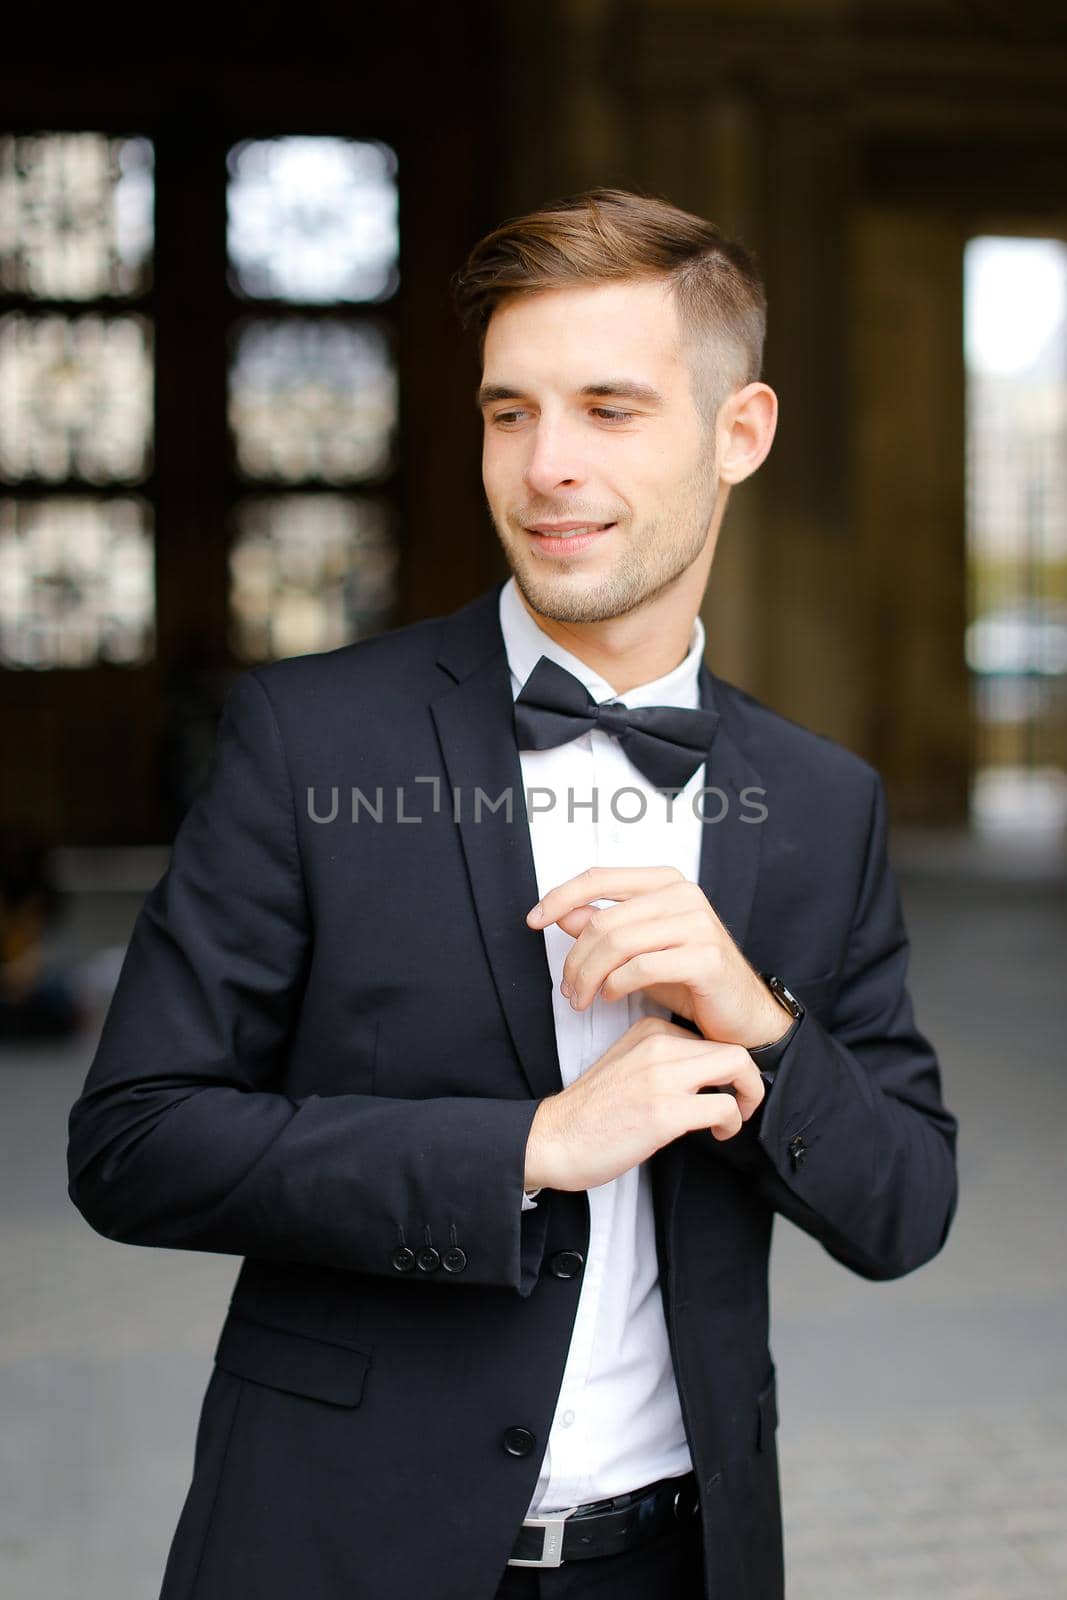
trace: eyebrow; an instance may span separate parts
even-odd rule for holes
[[[584,386],[579,392],[583,398],[613,398],[624,399],[653,408],[663,407],[665,400],[661,393],[651,386],[629,379],[619,379],[602,381]],[[481,408],[494,403],[525,399],[521,390],[509,385],[497,385],[487,384],[480,387],[476,395],[476,405]]]

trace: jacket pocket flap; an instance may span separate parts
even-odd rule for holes
[[[233,1374],[270,1387],[343,1406],[357,1406],[361,1399],[371,1356],[361,1350],[328,1342],[230,1314],[223,1328],[215,1354],[216,1365]]]
[[[758,1421],[757,1426],[757,1447],[762,1451],[772,1448],[774,1432],[778,1424],[778,1416],[776,1400],[776,1381],[773,1376],[760,1392],[757,1398]]]

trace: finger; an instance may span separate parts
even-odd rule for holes
[[[527,923],[533,927],[543,927],[557,920],[560,915],[596,899],[624,900],[674,882],[687,881],[675,867],[665,867],[590,868],[550,890],[527,915]]]
[[[602,1060],[610,1056],[627,1054],[643,1043],[647,1048],[656,1036],[665,1036],[670,1042],[669,1054],[674,1055],[680,1050],[691,1057],[707,1046],[707,1041],[690,1028],[676,1024],[657,1014],[645,1014],[629,1025],[626,1029],[603,1054]],[[666,1047],[660,1040],[655,1047],[663,1051]]]
[[[683,1106],[678,1107],[678,1117],[673,1138],[678,1139],[684,1133],[700,1133],[705,1129],[718,1139],[731,1139],[744,1128],[741,1110],[732,1094],[706,1094],[686,1100]]]
[[[633,993],[664,983],[677,983],[692,988],[704,975],[707,964],[707,952],[704,947],[686,943],[680,938],[675,945],[654,950],[639,951],[606,974],[596,992],[606,1001],[617,1001]]]
[[[631,1049],[643,1039],[659,1034],[667,1035],[682,1044],[700,1047],[708,1042],[688,1028],[671,1022],[666,1018],[652,1014],[646,1014],[630,1025],[611,1048],[616,1049],[620,1046]]]
[[[706,1056],[703,1061],[690,1058],[679,1072],[679,1088],[688,1089],[691,1094],[699,1094],[703,1088],[716,1089],[729,1088],[735,1097],[742,1119],[747,1121],[762,1101],[766,1092],[764,1082],[749,1053],[742,1046],[722,1044],[712,1041],[704,1041]]]
[[[706,1093],[710,1096],[717,1094],[726,1094],[733,1099],[738,1108],[742,1121],[748,1121],[765,1097],[766,1089],[763,1081],[753,1065],[752,1075],[723,1086],[698,1089],[698,1094]]]
[[[598,907],[591,904],[574,909],[556,919],[556,925],[576,938],[585,928]]]
[[[644,953],[669,950],[694,952],[695,957],[687,965],[694,974],[700,973],[700,953],[706,952],[708,930],[706,925],[688,912],[665,918],[653,919],[627,926],[612,925],[605,927],[592,920],[567,953],[561,976],[565,993],[577,1010],[592,1002],[615,969]]]
[[[704,1039],[694,1035],[688,1030],[671,1025],[671,1033],[682,1037],[660,1037],[657,1030],[638,1040],[635,1049],[654,1093],[683,1103],[697,1099],[703,1089],[726,1090],[725,1094],[708,1094],[708,1100],[729,1099],[735,1103],[742,1121],[750,1117],[765,1096],[765,1086],[755,1064],[743,1046]],[[704,1116],[703,1108],[695,1115]]]
[[[660,916],[666,917],[686,913],[702,912],[713,920],[713,925],[721,926],[702,890],[689,880],[681,879],[666,887],[606,905],[586,903],[556,917],[556,924],[576,937],[595,914],[604,927],[625,926],[630,922]]]
[[[690,1113],[681,1131],[696,1131],[707,1128],[718,1141],[725,1141],[737,1135],[743,1126],[743,1119],[739,1104],[730,1094],[718,1093],[696,1100]]]

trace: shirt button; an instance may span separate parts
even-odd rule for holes
[[[580,1275],[584,1264],[584,1256],[578,1250],[563,1250],[555,1253],[550,1259],[549,1266],[550,1273],[554,1276],[561,1279],[573,1279]]]
[[[574,1421],[575,1415],[573,1410],[567,1409],[561,1416],[560,1421],[562,1426],[566,1427],[570,1427]]]
[[[502,1444],[505,1451],[510,1455],[517,1457],[524,1457],[531,1453],[536,1443],[535,1435],[529,1430],[520,1426],[511,1426],[504,1431],[502,1438]]]

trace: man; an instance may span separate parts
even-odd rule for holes
[[[164,1600],[493,1600],[493,1596],[676,1595],[775,1600],[783,1587],[766,1275],[773,1212],[782,1211],[858,1274],[882,1280],[911,1271],[939,1251],[955,1208],[954,1122],[941,1103],[936,1057],[915,1026],[905,986],[907,944],[886,852],[886,801],[873,769],[708,673],[699,610],[730,489],[758,468],[774,437],[776,397],[759,379],[765,305],[751,260],[707,223],[659,201],[595,190],[506,225],[478,244],[459,281],[460,306],[483,339],[484,483],[512,578],[457,612],[332,652],[246,671],[230,692],[211,778],[178,833],[170,868],[142,910],[88,1082],[71,1118],[71,1196],[95,1228],[117,1239],[245,1256],[204,1403],[192,1482],[164,1578]]]

